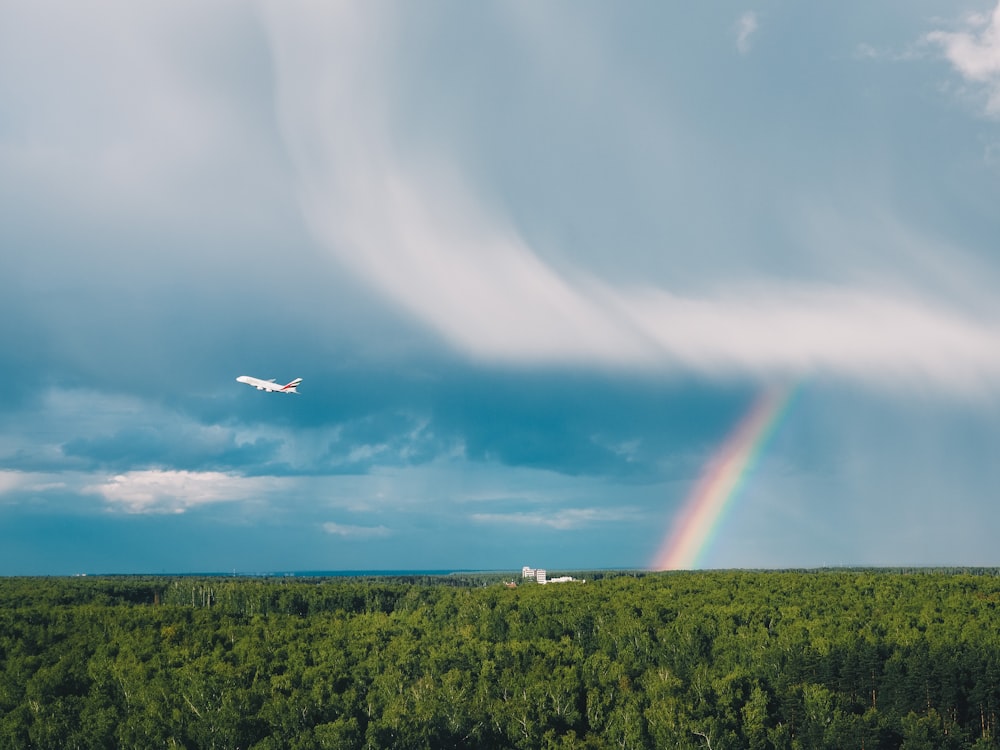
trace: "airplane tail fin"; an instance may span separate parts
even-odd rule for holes
[[[297,386],[302,382],[302,378],[296,378],[282,387],[280,391],[287,393],[298,393]]]

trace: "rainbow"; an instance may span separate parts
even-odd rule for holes
[[[690,494],[650,568],[655,570],[695,569],[718,528],[725,512],[739,494],[775,429],[788,409],[796,390],[795,386],[779,386],[763,392],[706,466],[699,480]]]

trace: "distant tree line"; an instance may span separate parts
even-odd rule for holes
[[[1000,579],[994,571],[840,571],[714,572],[606,576],[580,584],[503,586],[498,577],[421,577],[412,579],[90,578],[0,578],[0,748],[251,748],[255,750],[341,748],[673,748],[724,750],[1000,748]]]

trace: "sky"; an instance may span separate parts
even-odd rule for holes
[[[683,3],[671,2],[258,2],[0,0],[0,567],[0,575],[388,570],[653,568],[725,449],[766,393],[789,393],[757,441],[683,567],[1000,566],[1000,251],[1000,4],[980,1]],[[234,380],[239,375],[303,381],[297,396],[259,392]]]

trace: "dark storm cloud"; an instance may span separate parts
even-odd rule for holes
[[[684,463],[693,445],[715,442],[740,411],[745,394],[736,389],[730,394],[652,379],[588,375],[566,371],[486,373],[466,376],[444,391],[434,413],[441,424],[463,436],[470,459],[498,461],[506,465],[542,468],[572,475],[625,476],[648,479],[662,476],[664,464],[672,460]]]
[[[267,430],[267,425],[315,457],[296,469],[308,473],[366,471],[376,465],[418,465],[460,452],[466,459],[556,471],[568,475],[615,476],[646,480],[662,477],[666,466],[683,473],[693,470],[689,462],[725,434],[749,402],[753,393],[744,387],[696,386],[688,382],[555,370],[485,370],[443,355],[435,360],[427,357],[383,366],[326,366],[306,374],[298,396],[264,395],[234,384],[231,394],[188,405],[200,419]]]
[[[298,396],[259,393],[229,379],[229,372],[213,383],[204,377],[190,387],[206,390],[204,394],[174,393],[168,397],[147,387],[147,395],[115,395],[85,390],[53,391],[47,401],[37,396],[34,406],[8,416],[10,425],[29,418],[35,428],[22,436],[23,447],[7,466],[29,470],[63,468],[115,471],[153,467],[195,471],[235,471],[248,475],[310,475],[366,473],[379,466],[417,466],[456,454],[473,461],[549,470],[568,475],[629,477],[644,481],[693,471],[702,445],[714,443],[738,416],[747,396],[736,388],[728,394],[651,381],[555,372],[491,372],[459,365],[445,358],[435,364],[425,359],[419,370],[340,369],[307,377]]]

